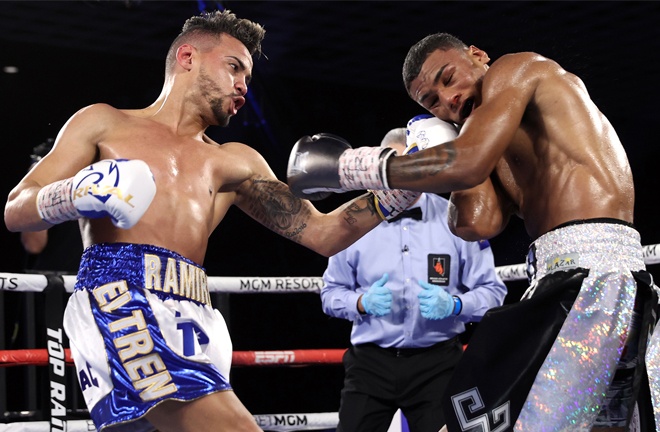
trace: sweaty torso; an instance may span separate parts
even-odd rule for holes
[[[519,128],[496,167],[496,173],[504,189],[515,203],[531,237],[535,238],[560,224],[573,220],[608,217],[633,222],[634,192],[632,174],[623,148],[613,127],[590,99],[583,83],[575,76],[563,70],[555,62],[547,62],[540,67],[541,77],[524,114]],[[507,72],[501,69],[497,73]]]
[[[143,116],[143,111],[115,111],[105,118],[107,124],[97,146],[99,160],[122,158],[143,160],[148,164],[154,176],[157,188],[157,194],[143,217],[133,228],[125,230],[114,227],[108,218],[85,221],[83,236],[86,245],[102,242],[127,242],[151,244],[167,248],[202,264],[209,236],[234,201],[236,186],[249,177],[249,170],[240,155],[244,146],[238,143],[219,145],[201,134],[197,137],[181,137],[163,124]]]

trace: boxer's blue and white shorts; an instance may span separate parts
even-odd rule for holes
[[[66,308],[64,322],[83,395],[97,429],[109,428],[113,431],[148,431],[153,429],[144,416],[153,407],[166,400],[189,401],[214,392],[230,390],[229,373],[231,364],[232,346],[226,324],[220,313],[211,306],[206,274],[203,268],[174,252],[156,246],[120,243],[94,245],[84,250],[75,288]]]

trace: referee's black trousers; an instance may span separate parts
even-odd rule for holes
[[[399,349],[395,348],[382,348],[375,344],[365,344],[354,346],[348,349],[343,358],[345,373],[344,386],[342,390],[337,432],[387,432],[394,415],[399,407],[406,418],[410,432],[437,432],[446,422],[441,406],[442,395],[462,354],[463,350],[460,340],[456,337],[426,348]]]

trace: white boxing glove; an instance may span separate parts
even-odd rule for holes
[[[446,122],[428,114],[423,114],[415,117],[408,121],[406,131],[406,149],[403,154],[409,154],[453,140],[458,134],[458,128],[452,123]],[[376,190],[371,192],[375,195],[376,209],[383,219],[390,220],[406,209],[420,197],[420,192],[397,190]]]
[[[406,138],[406,146],[417,145],[420,151],[455,139],[459,131],[457,127],[452,123],[441,120],[431,115],[423,114],[413,118],[407,123]]]
[[[41,218],[47,222],[54,224],[83,217],[92,218],[110,217],[114,225],[120,228],[127,229],[135,225],[147,210],[156,193],[156,185],[151,171],[146,163],[140,160],[117,159],[119,160],[101,160],[81,170],[73,177],[50,184],[39,191],[37,199],[37,206]]]

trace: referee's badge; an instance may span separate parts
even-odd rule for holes
[[[451,257],[447,254],[428,254],[428,282],[435,285],[445,286],[449,286],[450,270],[451,265],[450,261]]]

